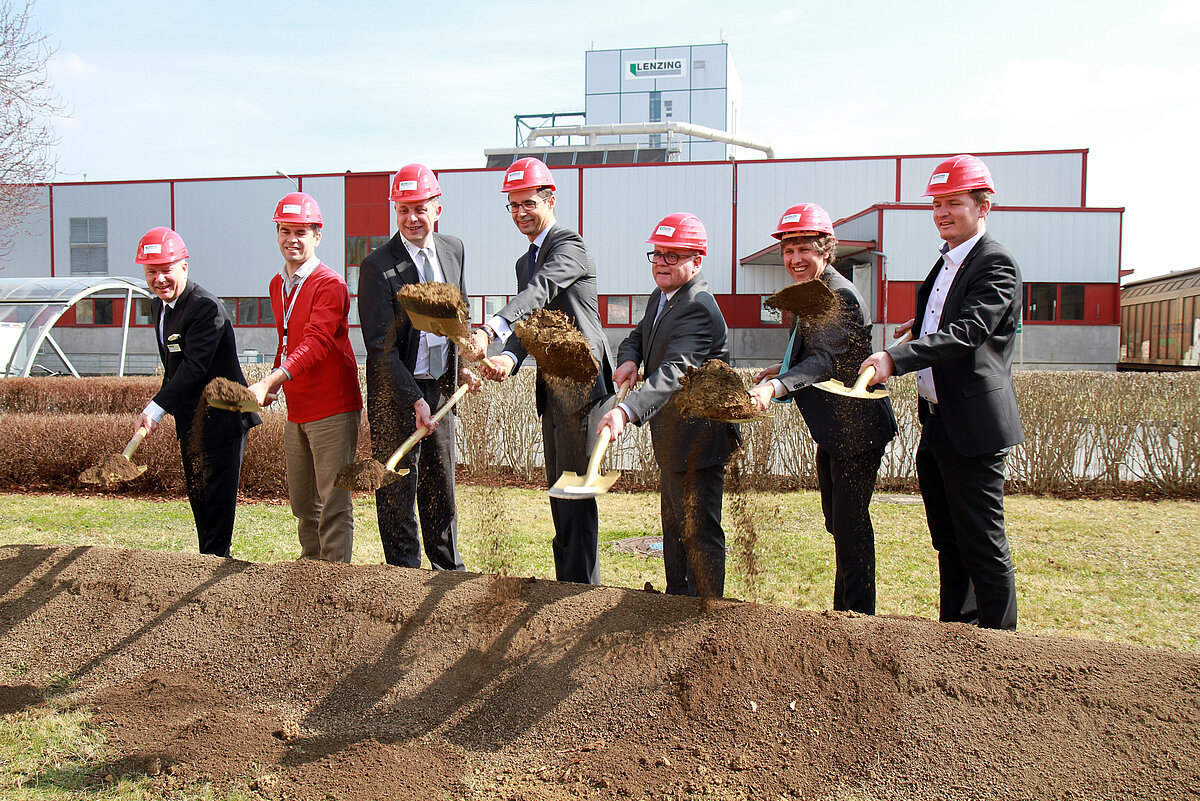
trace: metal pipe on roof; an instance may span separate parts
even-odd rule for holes
[[[631,135],[677,133],[761,151],[770,159],[775,158],[773,148],[768,144],[758,142],[715,129],[692,124],[691,123],[673,122],[623,123],[591,125],[543,127],[533,130],[527,135],[526,147],[534,147],[535,140],[539,138],[565,136],[588,136],[590,143],[594,144],[599,136],[616,135]]]

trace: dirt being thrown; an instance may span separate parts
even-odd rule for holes
[[[758,410],[751,399],[741,376],[729,365],[721,360],[709,360],[700,367],[690,368],[681,380],[680,388],[673,399],[682,415],[689,417],[702,417],[719,420],[746,421],[758,419],[769,415]]]
[[[397,293],[397,298],[405,310],[436,318],[463,320],[468,315],[468,308],[458,287],[452,284],[439,282],[422,282],[404,285]]]
[[[765,300],[764,304],[773,308],[792,313],[801,321],[818,325],[836,317],[839,303],[836,296],[821,279],[815,279],[793,284],[780,290]]]
[[[97,465],[82,472],[79,478],[81,482],[89,484],[99,484],[107,486],[130,480],[136,478],[144,473],[146,468],[135,465],[121,453],[115,453],[107,456]]]
[[[525,319],[514,324],[513,329],[528,353],[534,357],[545,376],[567,379],[579,385],[593,381],[600,371],[588,342],[581,332],[563,312],[538,308]]]
[[[211,401],[217,401],[224,405],[241,406],[246,405],[258,407],[257,400],[253,393],[245,386],[237,382],[221,377],[216,377],[207,384],[204,390],[204,399]]]
[[[373,459],[362,459],[344,466],[339,471],[335,479],[335,485],[338,489],[365,491],[373,491],[392,483],[401,477],[398,473],[387,470],[386,466],[377,460]]]

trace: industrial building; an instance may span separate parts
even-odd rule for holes
[[[539,155],[555,170],[558,221],[582,233],[598,266],[601,317],[615,345],[640,318],[653,284],[645,258],[645,239],[654,223],[672,211],[692,211],[708,228],[710,249],[702,270],[731,327],[731,357],[740,367],[776,362],[786,343],[786,323],[761,301],[790,282],[770,234],[784,209],[797,202],[818,202],[832,214],[840,243],[838,268],[855,282],[870,306],[878,345],[895,324],[912,318],[916,289],[931,269],[939,243],[924,190],[932,168],[950,153],[849,157],[740,160],[750,143],[737,133],[738,83],[727,45],[587,52],[586,119],[582,126],[549,125],[508,150],[488,150],[484,168],[434,168],[444,193],[439,230],[463,238],[472,322],[480,322],[515,292],[514,261],[528,246],[512,223],[499,190],[503,168],[522,155]],[[356,290],[359,262],[397,230],[388,199],[391,172],[257,176],[52,184],[41,188],[44,213],[27,221],[0,275],[13,277],[142,276],[133,259],[137,241],[147,229],[164,224],[177,230],[189,246],[191,278],[224,299],[236,322],[239,345],[248,361],[273,358],[276,339],[266,292],[269,280],[282,266],[270,217],[279,198],[298,187],[318,199],[325,222],[318,255]],[[1121,208],[1089,208],[1087,149],[982,153],[998,187],[988,227],[1017,257],[1025,281],[1024,320],[1016,367],[1114,370],[1120,345]],[[122,337],[120,322],[129,314],[129,372],[153,370],[158,358],[146,301],[130,297],[81,299],[58,323],[56,340],[84,372],[113,372]],[[615,133],[616,126],[647,126],[662,133]],[[423,161],[423,153],[403,154],[404,161]],[[56,361],[49,351],[37,357],[46,365]]]

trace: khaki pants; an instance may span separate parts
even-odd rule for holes
[[[350,491],[336,488],[334,484],[338,470],[355,459],[361,411],[354,411],[334,415],[308,423],[299,424],[288,421],[285,430],[286,471],[292,512],[299,522],[299,538],[302,550],[300,558],[317,558],[328,561],[350,563],[352,554],[353,540],[353,511]]]

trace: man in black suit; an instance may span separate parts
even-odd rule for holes
[[[645,382],[601,420],[600,428],[608,427],[615,441],[630,421],[640,426],[650,421],[653,450],[660,469],[660,503],[667,593],[720,598],[724,590],[726,548],[721,519],[725,464],[739,441],[736,425],[702,418],[683,417],[672,399],[686,371],[714,358],[728,362],[727,325],[699,270],[708,245],[705,228],[699,219],[688,213],[675,213],[663,218],[648,241],[655,249],[647,254],[657,288],[649,297],[645,316],[618,348],[618,367],[613,377],[618,386],[631,385],[638,380],[639,366],[644,368]]]
[[[160,355],[164,368],[163,386],[141,413],[138,423],[152,433],[166,413],[174,416],[188,498],[196,521],[200,553],[229,557],[241,468],[248,430],[260,422],[259,416],[210,408],[202,399],[204,387],[217,376],[247,385],[239,362],[232,323],[221,301],[188,278],[188,254],[182,238],[170,228],[160,227],[148,231],[139,242],[135,263],[143,266],[147,284],[156,297],[151,301],[151,318],[155,324]]]
[[[935,266],[918,291],[915,318],[897,328],[897,335],[911,329],[915,338],[871,355],[861,367],[874,366],[879,381],[893,375],[917,371],[919,415],[924,427],[915,462],[934,547],[938,550],[941,591],[940,619],[1014,631],[1017,624],[1015,578],[1003,518],[1004,461],[1010,447],[1024,440],[1011,371],[1016,332],[1021,318],[1022,280],[1014,257],[985,231],[994,186],[988,168],[975,156],[961,155],[945,160],[934,171],[925,194],[933,198],[934,223],[944,243]]]
[[[548,387],[539,369],[535,391],[536,409],[541,418],[547,482],[553,484],[565,469],[583,475],[596,440],[596,428],[604,411],[603,401],[612,394],[612,358],[599,318],[595,266],[580,235],[556,223],[553,177],[544,163],[532,157],[515,161],[506,171],[502,191],[508,195],[507,207],[516,226],[531,242],[528,252],[516,261],[518,294],[475,333],[473,359],[483,353],[490,339],[503,342],[503,352],[491,360],[496,367],[482,366],[485,377],[500,381],[517,369],[527,354],[518,337],[511,334],[511,325],[540,308],[562,311],[586,338],[600,369],[595,381],[574,391]],[[598,513],[595,498],[565,500],[549,498],[556,533],[553,544],[557,580],[599,585],[600,581],[598,561]]]
[[[409,164],[394,176],[389,198],[394,204],[398,231],[387,243],[374,250],[360,265],[358,296],[359,315],[367,353],[367,402],[373,457],[384,463],[410,434],[423,425],[432,431],[399,462],[410,473],[376,492],[378,525],[387,564],[420,568],[421,548],[417,531],[417,508],[425,553],[435,570],[464,570],[458,549],[454,475],[455,461],[455,427],[453,411],[435,424],[429,418],[456,390],[460,378],[477,387],[480,381],[467,368],[459,369],[456,346],[446,338],[414,329],[397,299],[397,291],[409,283],[440,282],[456,285],[465,297],[462,241],[433,231],[441,211],[441,191],[433,172],[422,164]]]
[[[785,361],[761,372],[750,394],[759,408],[766,411],[771,401],[788,402],[794,400],[817,444],[816,463],[826,529],[834,536],[836,563],[833,608],[874,615],[876,595],[874,535],[869,506],[884,451],[898,429],[889,399],[855,399],[812,388],[813,384],[835,378],[848,386],[854,384],[860,364],[870,353],[870,331],[865,302],[854,285],[831,266],[838,246],[829,214],[817,204],[802,203],[785,210],[773,236],[779,240],[785,269],[797,283],[815,280],[822,281],[836,297],[835,315],[794,320]]]

